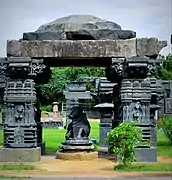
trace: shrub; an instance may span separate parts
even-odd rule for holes
[[[134,149],[137,145],[138,143],[142,141],[141,130],[139,127],[137,127],[135,122],[131,121],[129,122],[124,122],[122,123],[117,127],[113,129],[107,134],[107,138],[106,139],[109,144],[109,150],[115,154],[116,155],[117,155],[119,162],[119,166],[127,167],[128,166],[134,161],[136,160],[135,155]]]
[[[159,121],[158,125],[160,129],[161,128],[164,134],[168,139],[171,145],[172,143],[172,117],[163,116],[163,118],[162,116],[159,120]]]

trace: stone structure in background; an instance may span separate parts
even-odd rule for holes
[[[60,148],[61,150],[57,152],[57,158],[66,158],[70,156],[70,153],[74,154],[72,155],[76,154],[76,159],[82,152],[84,156],[85,152],[89,153],[93,152],[94,148],[93,142],[89,139],[90,131],[91,127],[87,118],[86,114],[80,106],[74,106],[72,109],[71,113],[69,115],[69,119],[70,117],[71,121],[68,125],[67,130],[65,137],[65,140],[62,144]],[[97,153],[93,153],[96,155],[97,155]]]
[[[113,111],[114,107],[113,100],[113,89],[116,84],[117,83],[113,83],[107,80],[107,78],[100,78],[98,83],[97,86],[97,92],[92,93],[90,94],[94,97],[93,98],[97,99],[98,103],[100,103],[93,107],[100,113],[100,117],[99,132],[99,141],[100,145],[99,152],[99,156],[102,156],[107,154],[108,152],[108,144],[105,139],[108,132],[112,129],[113,123]]]
[[[71,83],[67,84],[66,90],[64,92],[65,97],[66,101],[66,127],[67,127],[71,120],[70,121],[69,114],[70,114],[72,109],[75,105],[79,104],[79,100],[82,99],[90,99],[92,98],[89,91],[86,91],[86,82],[84,81],[75,81],[73,82],[69,82]]]
[[[161,116],[165,115],[166,116],[172,116],[172,81],[164,80],[158,80],[159,85],[162,89],[161,88],[162,93],[161,91],[162,95],[160,96],[163,96],[158,103],[159,103],[160,109],[158,111],[158,115]]]
[[[65,17],[59,20],[39,28],[37,32],[23,34],[23,39],[17,40],[11,40],[7,41],[7,58],[0,59],[0,76],[3,80],[4,75],[6,86],[3,101],[4,106],[3,121],[5,141],[4,143],[5,147],[0,150],[0,161],[32,161],[38,161],[40,158],[39,154],[40,150],[38,147],[38,130],[37,121],[40,113],[36,105],[37,101],[35,83],[39,83],[43,80],[48,80],[50,72],[49,67],[58,66],[86,66],[107,67],[106,72],[107,79],[117,84],[114,89],[113,95],[114,103],[114,120],[117,122],[136,120],[143,131],[143,137],[152,141],[153,146],[149,147],[139,146],[142,148],[137,148],[138,161],[156,161],[155,125],[150,116],[152,96],[151,91],[151,83],[148,77],[155,71],[156,63],[156,59],[161,49],[167,45],[167,41],[160,41],[155,38],[135,38],[136,34],[132,31],[122,31],[120,26],[114,23],[105,21],[91,16],[82,16],[75,16]],[[11,157],[12,152],[19,155],[18,159]],[[59,24],[64,29],[64,33],[59,31]],[[0,80],[0,87],[3,87],[4,81]],[[31,155],[35,151],[36,158]],[[36,108],[37,110],[37,115],[34,119]],[[44,70],[44,75],[40,73]],[[26,154],[29,152],[31,157]],[[66,41],[62,40],[69,39]]]

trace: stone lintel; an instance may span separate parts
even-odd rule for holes
[[[41,41],[37,40],[30,41],[22,40],[7,40],[7,57],[23,57],[40,58],[44,58],[48,57],[53,58],[69,59],[74,58],[72,59],[95,58],[120,58],[124,57],[143,56],[149,56],[147,57],[157,56],[162,49],[167,46],[167,41],[160,41],[156,38],[132,38],[134,39],[120,40],[74,40],[76,41],[70,40],[45,40]]]
[[[134,37],[133,39],[123,40],[77,40],[73,41],[71,40],[52,40],[36,41],[38,40],[33,41],[15,40],[11,40],[7,41],[7,56],[9,57],[13,56],[14,57],[28,57],[41,58],[46,57],[67,58],[88,58],[109,57],[129,57],[136,56],[136,40]]]

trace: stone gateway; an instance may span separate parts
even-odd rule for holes
[[[161,49],[167,45],[167,41],[160,41],[156,38],[136,38],[136,33],[130,30],[122,30],[121,25],[88,15],[72,15],[57,20],[48,24],[42,26],[35,32],[24,33],[22,39],[18,40],[7,40],[7,57],[0,58],[0,99],[3,104],[3,119],[2,123],[4,135],[4,147],[0,149],[0,161],[11,161],[39,161],[44,142],[42,140],[42,127],[40,117],[40,110],[38,98],[39,92],[35,84],[44,83],[51,77],[51,72],[50,67],[69,66],[87,66],[106,67],[106,75],[107,79],[115,84],[112,94],[112,103],[114,104],[113,113],[113,122],[119,122],[137,120],[138,124],[142,129],[142,137],[152,142],[150,147],[145,147],[143,144],[136,148],[139,161],[157,161],[155,111],[159,108],[158,103],[160,95],[157,91],[157,86],[156,79],[151,80],[150,76],[154,73],[159,62],[157,58]],[[77,152],[82,150],[93,153],[89,157],[97,157],[96,152],[93,152],[94,147],[88,136],[90,128],[85,116],[81,110],[75,107],[70,116],[72,123],[68,128],[66,139],[61,146],[61,152],[57,153],[57,157],[64,157],[64,152],[70,151],[70,155],[66,153],[66,157],[71,155],[73,151]],[[9,153],[19,154],[19,158],[14,159]],[[102,120],[106,121],[104,114]],[[84,158],[89,154],[85,153]],[[77,116],[79,113],[79,120]],[[34,153],[34,160],[32,156]]]

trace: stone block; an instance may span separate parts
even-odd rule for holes
[[[137,159],[137,162],[157,162],[157,149],[156,147],[152,147],[148,148],[144,147],[145,148],[136,148],[135,151]]]
[[[158,39],[156,38],[137,38],[136,45],[137,43],[137,55],[140,56],[146,56],[150,57],[153,56],[157,56],[162,49],[167,46],[167,41],[158,41]]]
[[[35,148],[0,148],[0,162],[39,162],[41,159],[41,148],[39,147]]]
[[[23,56],[24,57],[46,57],[67,58],[88,58],[109,57],[129,57],[136,56],[136,40],[134,37],[133,39],[123,40],[80,40],[76,41],[70,40],[58,40],[52,41],[54,40],[36,41],[29,41],[19,40],[21,41],[12,40],[7,41],[7,56],[10,57],[10,56],[17,57]]]
[[[86,160],[90,160],[97,159],[98,157],[98,152],[57,152],[56,157],[56,159],[71,160],[81,160],[85,161]]]

